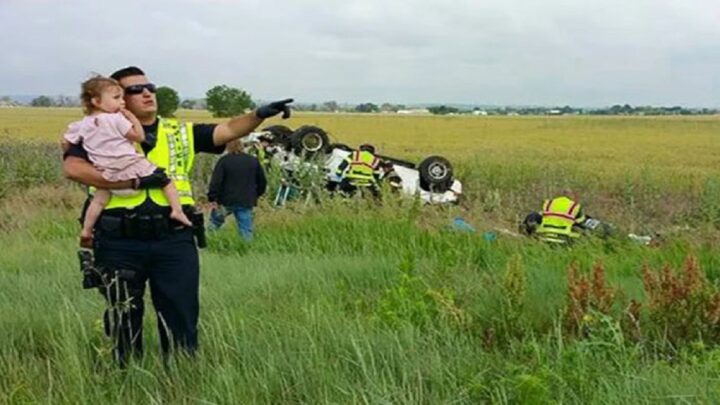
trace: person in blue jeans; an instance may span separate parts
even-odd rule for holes
[[[253,209],[256,205],[258,198],[265,193],[267,186],[266,176],[261,164],[257,158],[244,152],[240,141],[234,141],[227,144],[227,154],[220,158],[213,171],[207,196],[211,210],[209,217],[210,221],[209,226],[210,230],[218,230],[224,223],[227,216],[232,214],[236,220],[238,232],[241,238],[247,241],[251,240],[253,236]]]

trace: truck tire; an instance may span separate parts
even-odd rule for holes
[[[320,152],[324,152],[329,143],[329,139],[327,133],[321,128],[313,126],[302,126],[293,133],[291,137],[291,141],[294,152],[299,155],[304,155],[308,157],[312,156]]]
[[[428,191],[439,192],[445,192],[451,188],[453,177],[453,169],[451,163],[446,159],[440,156],[430,156],[422,161],[418,167],[421,183]]]
[[[263,130],[271,133],[273,137],[275,144],[284,146],[287,149],[289,149],[291,142],[291,137],[293,133],[293,130],[286,126],[282,125],[273,125],[263,129]]]
[[[273,136],[277,138],[289,138],[293,134],[293,130],[286,126],[282,125],[274,125],[264,128],[263,131],[271,132]]]

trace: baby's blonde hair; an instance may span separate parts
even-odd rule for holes
[[[96,97],[100,97],[104,90],[110,87],[117,87],[123,89],[116,80],[98,75],[89,79],[82,83],[80,98],[83,108],[84,113],[88,115],[94,112],[97,108],[92,103],[92,99]]]

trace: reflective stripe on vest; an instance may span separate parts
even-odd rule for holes
[[[545,235],[545,238],[554,239],[549,236],[553,235],[560,235],[568,237],[577,237],[580,235],[573,230],[573,226],[576,222],[576,217],[581,208],[580,204],[566,197],[559,197],[552,200],[547,200],[543,205],[543,220],[537,230],[537,234]]]
[[[192,123],[181,124],[177,120],[160,118],[158,124],[156,145],[146,156],[148,160],[159,168],[165,169],[166,173],[173,181],[180,197],[180,204],[185,205],[195,205],[192,196],[192,188],[190,177],[194,161],[194,140]],[[106,208],[124,208],[129,209],[139,206],[149,197],[156,204],[162,206],[169,206],[169,202],[165,196],[162,189],[152,189],[130,196],[119,196],[113,194]]]

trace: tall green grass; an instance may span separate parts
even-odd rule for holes
[[[657,351],[654,345],[628,339],[615,321],[608,317],[587,337],[570,337],[562,327],[566,296],[566,268],[574,261],[586,272],[597,261],[605,264],[610,285],[625,291],[623,300],[644,300],[640,272],[641,265],[681,264],[688,252],[696,255],[713,280],[720,255],[713,244],[683,237],[654,250],[621,240],[587,242],[571,250],[560,250],[507,236],[490,243],[478,234],[456,233],[446,227],[456,212],[391,200],[371,211],[360,201],[325,201],[323,207],[298,203],[278,211],[264,205],[258,210],[258,238],[249,246],[239,241],[231,224],[210,238],[210,247],[202,253],[201,320],[201,350],[194,360],[179,355],[166,367],[160,358],[154,316],[149,313],[146,320],[147,355],[123,371],[113,365],[99,322],[104,305],[99,293],[82,290],[75,255],[76,213],[62,206],[81,201],[79,190],[50,188],[5,200],[3,209],[34,204],[32,210],[17,209],[12,231],[1,236],[0,287],[0,400],[10,403],[35,402],[80,403],[112,402],[309,403],[519,403],[643,403],[712,402],[719,398],[720,354],[714,342],[699,340],[671,351]],[[513,266],[522,268],[525,290],[509,307],[507,277]]]
[[[77,217],[84,196],[81,188],[62,179],[58,148],[47,143],[0,142],[0,245],[0,402],[11,403],[197,403],[715,403],[720,397],[720,351],[716,340],[718,325],[708,324],[677,341],[663,334],[643,285],[642,266],[681,268],[688,255],[697,258],[711,290],[717,288],[720,266],[717,225],[720,218],[720,177],[712,171],[709,153],[717,120],[564,120],[541,119],[476,121],[433,118],[393,120],[387,117],[305,116],[303,123],[315,120],[355,139],[369,131],[415,132],[418,141],[411,144],[405,138],[389,139],[386,147],[400,158],[432,153],[436,128],[455,127],[460,135],[449,134],[445,143],[466,190],[460,206],[427,207],[413,200],[387,195],[380,204],[354,199],[300,199],[279,210],[263,199],[256,213],[257,236],[251,245],[239,242],[233,224],[210,236],[210,246],[202,252],[200,350],[194,360],[178,355],[167,365],[160,357],[154,313],[146,311],[146,355],[122,371],[113,364],[100,322],[105,305],[98,292],[82,290],[76,257]],[[607,240],[592,239],[563,251],[510,235],[524,215],[563,187],[578,191],[589,213],[616,225],[618,234]],[[597,262],[604,266],[608,286],[617,294],[610,312],[591,310],[576,330],[568,327],[568,268],[574,264],[586,275]],[[552,149],[552,140],[580,131],[583,143],[607,139],[628,142],[575,150],[590,155],[589,160],[573,162],[571,150]],[[194,184],[201,201],[215,158],[199,157]],[[622,237],[628,232],[661,234],[664,240],[656,247],[639,246]],[[627,327],[626,311],[633,300],[642,304],[641,333]],[[663,157],[667,162],[634,163],[632,148],[654,141],[642,154]],[[26,110],[9,123],[30,135],[33,116]],[[479,229],[477,233],[456,232],[450,223],[459,215]],[[457,150],[479,126],[481,130],[466,153]],[[560,152],[562,165],[543,158],[554,151]],[[77,113],[63,110],[54,119],[59,122]],[[270,198],[278,182],[278,173],[271,173]],[[497,240],[485,240],[484,231],[495,232]]]

